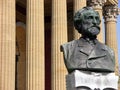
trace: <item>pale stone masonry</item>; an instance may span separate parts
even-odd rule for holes
[[[26,54],[27,54],[26,57],[27,57],[26,60],[26,73],[27,71],[26,76],[26,90],[45,90],[45,86],[44,85],[45,81],[44,80],[45,74],[44,69],[45,71],[44,62],[44,0],[35,0],[33,3],[33,0],[27,0],[27,23],[26,40],[26,45],[27,43],[26,49],[27,47]]]
[[[52,70],[51,72],[52,76],[51,74],[52,78],[51,76],[52,84],[51,82],[52,86],[51,90],[66,90],[66,83],[65,76],[67,72],[65,67],[63,58],[63,54],[64,53],[60,52],[60,45],[66,42],[67,42],[67,13],[66,4],[66,0],[52,0],[52,32],[51,43],[52,41],[51,46],[51,64]]]
[[[74,2],[74,13],[86,6],[86,0],[73,0]],[[77,30],[76,31],[74,27],[73,35],[73,39],[79,39],[81,35],[79,34]]]
[[[14,90],[15,86],[15,0],[0,0],[0,90]]]
[[[49,29],[51,34],[51,47],[51,53],[50,51],[51,57],[51,67],[52,67],[51,74],[51,89],[48,90],[66,90],[66,84],[65,75],[67,75],[66,67],[65,67],[63,58],[63,54],[60,50],[60,45],[66,43],[68,39],[68,36],[72,36],[72,39],[70,37],[70,40],[75,39],[78,39],[80,36],[77,31],[74,30],[72,24],[73,26],[73,20],[69,26],[69,24],[67,25],[67,13],[70,18],[73,18],[69,16],[69,14],[74,13],[78,10],[87,5],[85,4],[92,6],[95,10],[99,12],[102,21],[102,17],[104,16],[105,22],[105,29],[106,27],[105,36],[105,43],[114,49],[115,53],[116,63],[116,74],[118,74],[118,53],[116,33],[116,19],[119,11],[117,6],[118,2],[118,0],[50,0],[17,0],[0,0],[0,90],[15,90],[15,84],[16,86],[15,78],[18,77],[17,80],[17,84],[19,84],[17,87],[18,90],[24,89],[25,90],[45,90],[45,67],[45,63],[50,63],[50,62],[45,62],[45,44],[44,46],[45,40],[44,42],[45,37],[44,37],[46,30],[44,27],[45,25],[44,16],[48,18],[47,24],[51,24],[52,29]],[[15,68],[16,63],[15,58],[16,54],[15,52],[16,46],[15,48],[16,43],[15,39],[19,37],[21,39],[17,40],[22,43],[22,38],[24,38],[24,40],[26,35],[26,41],[25,39],[23,43],[27,44],[25,49],[25,46],[23,46],[25,52],[22,52],[21,49],[22,45],[19,47],[21,52],[20,55],[21,55],[18,60],[23,59],[17,63],[19,63],[18,68],[19,66],[19,70],[17,71],[19,75],[16,75],[16,66]],[[26,21],[27,27],[25,31],[24,33],[23,31],[23,37],[22,36],[21,32],[19,32],[18,28],[15,28],[16,22],[20,20],[21,18],[21,22]],[[99,40],[104,43],[104,37],[102,30],[99,36],[98,37]],[[46,7],[44,7],[44,4],[49,7],[50,7],[47,12],[49,14],[45,15],[44,14],[44,10],[46,10]],[[15,6],[16,4],[22,7],[21,12],[18,9],[17,11]],[[67,26],[70,27],[72,32],[68,33],[67,30]],[[71,5],[67,11],[67,4]],[[16,20],[16,18],[15,11],[17,15],[18,15]],[[25,7],[26,9],[26,14],[24,11]],[[20,37],[17,33],[20,33],[21,35]],[[20,62],[24,61],[24,65]],[[18,76],[23,75],[22,78]],[[101,30],[103,27],[101,24]],[[52,6],[52,11],[51,13],[51,8]]]
[[[118,7],[115,5],[107,5],[109,6],[104,6],[104,12],[105,26],[105,39],[106,37],[105,41],[106,39],[106,44],[112,48],[114,50],[115,54],[115,63],[116,61],[115,66],[116,64],[115,69],[117,76],[118,74],[118,70],[119,72],[118,67],[118,52],[117,39],[117,35],[116,31],[117,27],[116,29],[117,16],[119,13]]]

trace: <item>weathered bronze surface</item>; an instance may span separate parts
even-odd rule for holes
[[[97,40],[97,35],[98,35],[100,31],[100,27],[99,27],[101,20],[100,22],[100,17],[98,13],[99,12],[94,11],[91,7],[85,7],[81,10],[77,11],[74,17],[74,25],[76,29],[80,33],[83,35],[79,38],[81,39],[71,41],[71,42],[66,43],[62,45],[61,46],[61,51],[63,52],[64,56],[64,58],[65,64],[69,73],[73,72],[75,70],[91,71],[98,72],[114,72],[115,58],[114,53],[112,49],[106,45],[102,43]]]

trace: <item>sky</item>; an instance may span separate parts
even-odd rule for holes
[[[120,66],[120,15],[118,15],[117,22],[117,35],[118,47],[118,51],[119,63],[119,68]],[[120,9],[120,0],[118,0],[118,6]]]

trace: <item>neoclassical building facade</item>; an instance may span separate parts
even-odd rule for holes
[[[98,38],[100,41],[110,46],[115,51],[116,65],[115,69],[116,75],[119,75],[118,68],[118,54],[116,30],[117,16],[120,13],[118,7],[118,0],[0,0],[0,56],[0,90],[66,90],[66,83],[65,76],[67,73],[67,71],[64,64],[63,55],[61,51],[60,53],[60,45],[66,42],[70,41],[74,39],[78,39],[80,36],[73,26],[73,17],[75,12],[80,9],[86,6],[90,6],[94,8],[95,10],[99,12],[102,22],[104,19],[104,23],[101,23],[101,32]]]

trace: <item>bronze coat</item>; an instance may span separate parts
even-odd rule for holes
[[[77,69],[78,70],[83,70],[101,72],[112,72],[114,71],[115,63],[115,59],[114,54],[112,49],[106,45],[101,43],[97,40],[96,41],[96,46],[95,44],[94,48],[87,42],[82,38],[78,39],[80,40],[74,40],[65,44],[61,45],[61,51],[63,51],[65,64],[69,73]]]

